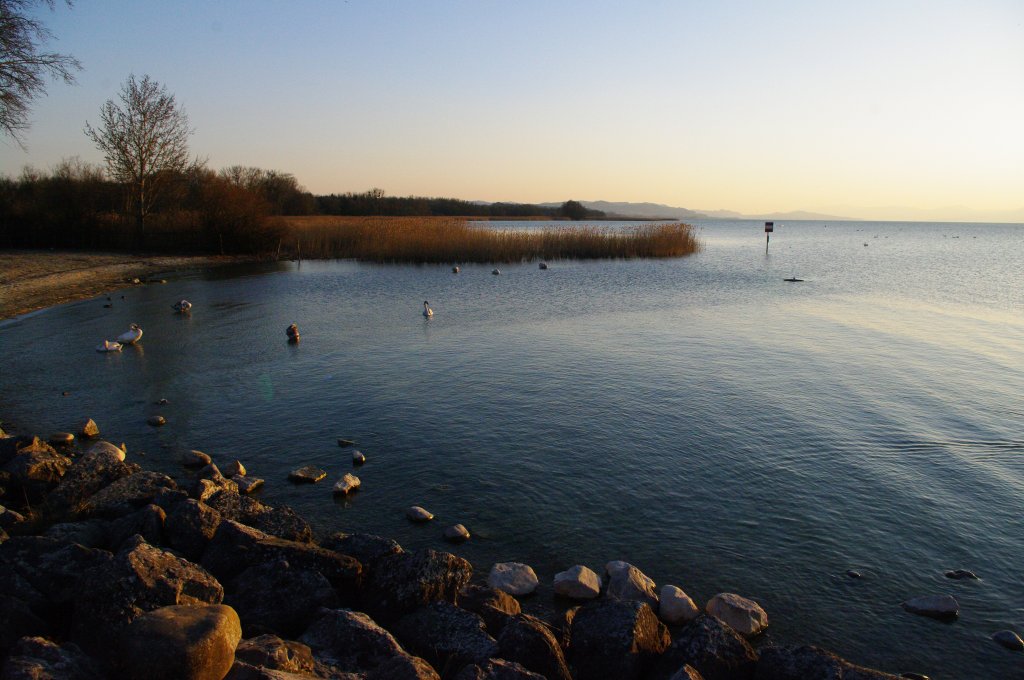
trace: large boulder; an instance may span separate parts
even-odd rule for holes
[[[768,625],[768,617],[765,611],[754,601],[732,593],[719,593],[709,600],[706,606],[706,613],[728,625],[742,635],[749,637],[754,636],[766,629]]]
[[[112,452],[105,449],[87,452],[87,454],[75,461],[65,474],[60,484],[47,496],[46,503],[57,513],[78,514],[84,501],[97,492],[118,480],[140,472],[141,468],[135,464],[127,463]]]
[[[601,579],[594,571],[583,565],[575,565],[569,569],[555,574],[553,584],[555,594],[573,599],[594,599],[600,594],[601,584]]]
[[[322,611],[319,617],[299,639],[313,651],[317,658],[340,670],[347,672],[363,672],[374,669],[405,653],[393,636],[364,613],[343,609]]]
[[[69,643],[60,645],[41,637],[24,637],[15,644],[0,673],[2,680],[104,680],[107,676],[101,673],[95,662],[84,654],[76,645]]]
[[[738,633],[716,618],[701,614],[681,630],[678,636],[659,661],[652,676],[653,680],[667,680],[689,663],[708,680],[750,680],[753,676],[758,655],[746,640]]]
[[[689,596],[681,589],[673,585],[664,585],[660,592],[658,613],[661,620],[670,625],[682,624],[693,620],[700,614],[700,610]]]
[[[464,667],[455,678],[455,680],[545,680],[545,676],[530,671],[518,663],[501,659],[491,659],[481,665],[475,664]]]
[[[0,658],[6,657],[12,646],[23,636],[44,636],[50,633],[50,626],[42,619],[34,613],[27,603],[18,598],[7,595],[0,595]]]
[[[312,675],[316,666],[310,647],[297,641],[285,640],[275,635],[265,634],[254,638],[242,640],[235,649],[235,658],[252,666],[308,675]]]
[[[573,620],[568,656],[577,680],[600,680],[606,678],[616,678],[622,680],[637,680],[646,672],[669,645],[671,640],[667,628],[659,621],[647,603],[634,600],[619,600],[611,599],[592,602],[580,608]]]
[[[17,454],[2,468],[9,474],[8,489],[8,498],[25,499],[28,504],[35,503],[47,493],[57,487],[63,477],[72,464],[71,459],[55,451],[49,444],[36,439],[31,444],[18,450]]]
[[[380,560],[387,556],[403,552],[401,546],[394,540],[377,535],[361,533],[349,534],[341,532],[336,532],[320,543],[322,547],[342,554],[351,556],[358,560],[363,566],[365,574],[369,574]]]
[[[51,538],[65,544],[77,544],[90,548],[106,548],[108,544],[108,529],[109,525],[106,520],[94,519],[75,522],[64,522],[51,525],[41,536]]]
[[[468,561],[452,554],[426,549],[413,552],[404,552],[383,557],[368,578],[363,594],[363,609],[376,620],[386,625],[421,606],[438,601],[455,602],[459,591],[468,583],[472,575],[472,567]]]
[[[283,505],[275,507],[268,506],[255,499],[227,489],[222,489],[210,495],[205,501],[208,506],[218,511],[223,519],[229,519],[250,526],[268,534],[288,540],[306,542],[312,542],[312,530],[309,524],[289,507]]]
[[[365,680],[441,680],[439,676],[432,666],[423,659],[413,656],[400,656],[392,659],[372,670],[365,676]]]
[[[140,471],[117,480],[85,499],[78,508],[82,515],[89,517],[116,518],[133,512],[151,503],[162,489],[176,489],[176,484],[173,479],[161,473],[146,471]]]
[[[946,594],[942,595],[932,595],[915,597],[902,603],[902,607],[908,612],[942,620],[951,620],[957,618],[959,608],[958,601],[951,595]]]
[[[756,667],[755,680],[830,680],[840,678],[844,680],[899,680],[898,676],[854,665],[828,651],[811,646],[797,646],[795,647],[768,647],[762,649]]]
[[[492,588],[475,585],[468,585],[458,594],[457,605],[461,608],[479,615],[484,620],[487,632],[496,639],[506,624],[512,617],[521,612],[521,606],[515,598],[505,592]]]
[[[186,606],[175,605],[159,608],[138,617],[123,631],[120,642],[121,652],[118,665],[126,677],[141,680],[222,680],[234,663],[235,648],[241,637],[241,625],[237,613],[230,607],[222,605]]]
[[[621,566],[616,562],[612,562],[620,568],[612,567],[606,593],[607,597],[622,600],[633,600],[645,602],[656,612],[659,606],[659,598],[655,582],[633,565],[627,564]]]
[[[497,640],[499,648],[499,657],[518,663],[527,669],[543,676],[550,680],[572,680],[560,645],[552,631],[544,623],[528,615],[520,614],[515,616],[506,624]]]
[[[531,594],[537,587],[539,582],[537,575],[529,565],[516,562],[495,563],[488,576],[488,586],[515,596]]]
[[[484,629],[484,623],[479,616],[461,609],[448,602],[441,601],[431,603],[402,618],[391,628],[405,648],[414,654],[422,657],[435,667],[454,672],[469,664],[482,664],[498,654],[498,644]]]
[[[223,587],[213,576],[200,567],[144,542],[140,536],[120,551],[109,564],[92,568],[80,578],[74,603],[74,615],[72,619],[72,637],[88,651],[100,655],[114,654],[109,641],[141,614],[169,605],[192,605],[220,604],[223,598]]]
[[[313,544],[284,540],[231,520],[223,520],[204,552],[201,564],[224,582],[230,581],[250,567],[283,560],[296,567],[318,571],[338,590],[343,602],[353,598],[361,572],[361,565],[354,558],[321,548]]]
[[[0,546],[0,593],[24,600],[36,613],[69,604],[81,593],[83,576],[94,569],[105,569],[112,561],[111,553],[41,536],[24,536],[9,539]]]
[[[222,520],[220,513],[205,504],[193,499],[187,499],[172,506],[164,524],[164,534],[168,545],[192,561],[199,562],[208,544],[214,536]]]
[[[108,545],[116,552],[124,542],[136,535],[140,535],[148,544],[155,545],[163,544],[163,530],[166,517],[165,511],[158,506],[150,504],[137,511],[111,521],[107,527],[107,535]]]
[[[249,636],[272,632],[291,638],[299,635],[315,619],[320,608],[338,606],[338,597],[330,583],[319,571],[300,565],[293,565],[285,560],[276,560],[250,567],[233,580],[224,601],[235,608],[243,621],[245,633]]]

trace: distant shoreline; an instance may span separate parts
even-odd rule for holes
[[[161,273],[202,268],[252,260],[252,257],[230,256],[187,256],[145,255],[80,251],[0,250],[0,319],[6,319],[71,301],[85,299],[133,285],[133,279],[143,280]]]

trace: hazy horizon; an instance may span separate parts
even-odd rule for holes
[[[1018,122],[1024,99],[1024,4],[1015,1],[869,2],[841,6],[807,2],[656,3],[625,7],[601,3],[524,3],[511,6],[457,2],[422,4],[184,2],[170,5],[116,1],[37,10],[55,37],[45,49],[75,55],[85,66],[73,87],[54,82],[32,108],[25,152],[7,138],[0,143],[0,173],[15,177],[27,164],[44,170],[71,156],[99,164],[101,156],[81,131],[130,74],[149,75],[172,91],[191,119],[191,150],[215,169],[241,164],[289,172],[317,195],[382,188],[390,195],[450,196],[470,200],[530,203],[569,199],[659,203],[698,211],[727,210],[751,215],[803,211],[867,219],[1024,221],[1024,131]]]

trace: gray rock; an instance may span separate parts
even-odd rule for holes
[[[992,634],[992,639],[1008,649],[1015,650],[1024,650],[1024,642],[1018,634],[1011,630],[1002,630]]]
[[[768,616],[760,606],[754,601],[732,593],[721,593],[714,596],[706,605],[706,613],[720,620],[741,634],[749,637],[757,635],[768,627]]]
[[[111,553],[40,536],[21,536],[11,538],[0,545],[0,592],[24,600],[36,611],[41,611],[54,605],[67,605],[78,596],[82,588],[83,575],[94,569],[105,569],[112,561]]]
[[[164,523],[164,534],[168,545],[181,553],[188,559],[194,562],[199,561],[222,520],[220,513],[201,502],[191,499],[174,504]]]
[[[358,450],[354,450],[352,453],[352,460],[354,465],[361,465],[365,464],[366,460],[366,456],[362,452]]]
[[[322,547],[346,555],[352,556],[363,565],[364,573],[370,574],[379,560],[386,556],[403,552],[401,546],[394,540],[376,535],[359,533],[349,534],[337,531],[322,542]]]
[[[235,648],[241,637],[241,627],[238,615],[231,607],[220,605],[202,606],[167,606],[146,613],[134,619],[122,634],[119,665],[127,677],[154,680],[221,680],[233,666]]]
[[[974,580],[978,580],[979,578],[975,573],[969,570],[961,569],[956,569],[945,572],[945,577],[957,580],[967,579]]]
[[[320,608],[338,606],[338,598],[329,581],[318,571],[307,567],[292,565],[284,560],[268,562],[248,568],[232,581],[225,597],[225,603],[234,607],[244,622],[244,632],[249,636],[274,632],[290,638],[297,636],[314,621]]]
[[[475,664],[464,667],[455,678],[455,680],[545,680],[545,676],[530,671],[518,663],[501,659],[491,659],[481,665]]]
[[[91,418],[83,421],[77,429],[78,433],[85,438],[90,438],[98,436],[100,433],[98,426]]]
[[[376,668],[398,656],[402,656],[406,653],[392,635],[363,613],[345,609],[323,611],[299,639],[308,646],[318,658],[345,672],[365,672]]]
[[[659,600],[655,582],[633,565],[625,564],[623,568],[614,569],[610,576],[606,596],[610,598],[625,600],[634,600],[646,602],[654,612],[658,610]]]
[[[49,445],[36,439],[31,445],[23,447],[16,454],[2,469],[9,474],[8,483],[8,498],[26,498],[29,503],[35,503],[48,492],[56,488],[67,471],[72,465],[71,459],[57,452]]]
[[[602,680],[606,678],[616,678],[620,680],[638,680],[649,670],[654,662],[670,644],[669,632],[644,601],[611,599],[594,601],[580,608],[575,615],[572,626],[568,656],[570,664],[574,667],[576,680]]]
[[[238,492],[241,494],[248,495],[253,493],[263,486],[264,486],[264,480],[256,477],[240,476],[235,476],[231,477],[231,481],[235,482],[238,488]]]
[[[54,524],[44,532],[43,536],[54,539],[65,544],[77,543],[87,548],[106,548],[108,544],[108,523],[103,520],[95,519],[78,522],[70,522]]]
[[[468,585],[458,594],[457,605],[461,608],[479,615],[483,619],[488,633],[497,639],[505,625],[517,614],[521,613],[521,607],[518,601],[510,595],[497,589],[484,587],[476,585]]]
[[[335,484],[333,488],[333,493],[336,495],[346,495],[356,490],[360,487],[361,483],[360,479],[351,473],[345,473]]]
[[[955,619],[958,615],[959,606],[955,598],[951,595],[932,595],[916,597],[901,603],[904,610],[914,614],[945,620]]]
[[[7,595],[0,595],[0,658],[6,657],[12,646],[21,638],[25,636],[47,636],[51,631],[50,626],[41,618],[34,613],[27,603],[18,598]]]
[[[472,575],[472,567],[466,560],[451,554],[426,549],[414,552],[404,552],[386,556],[380,559],[368,578],[363,595],[364,610],[376,620],[386,625],[421,606],[437,601],[454,602],[458,593],[469,581]]]
[[[652,680],[667,680],[687,664],[691,665],[708,680],[748,680],[753,678],[758,658],[757,653],[740,634],[713,617],[702,614],[681,630],[677,638],[657,662]]]
[[[116,518],[135,511],[151,503],[161,489],[176,489],[176,483],[169,477],[161,473],[142,471],[119,479],[90,496],[79,505],[79,512],[86,517]]]
[[[447,602],[434,602],[402,617],[393,627],[393,631],[404,647],[412,653],[425,659],[436,668],[443,668],[454,672],[468,664],[484,664],[490,657],[497,656],[498,648],[496,641],[486,633],[482,619],[473,613],[465,611]]]
[[[355,443],[354,441],[342,438],[338,438],[337,441],[339,447],[346,447],[354,445]]]
[[[132,544],[126,545],[108,565],[92,568],[81,577],[74,603],[74,615],[72,619],[72,638],[90,653],[109,658],[117,653],[110,644],[111,636],[115,637],[136,618],[146,612],[170,605],[200,606],[206,604],[220,604],[223,597],[223,587],[213,576],[198,566],[145,543],[140,537]]]
[[[420,506],[412,506],[406,510],[406,515],[408,519],[414,522],[420,523],[429,521],[433,519],[434,515]]]
[[[372,670],[366,676],[366,680],[440,680],[440,675],[422,658],[411,656],[396,657]]]
[[[488,586],[501,590],[512,595],[526,595],[532,593],[538,585],[539,581],[533,569],[528,565],[516,562],[494,563],[488,577]]]
[[[105,680],[105,675],[101,673],[96,663],[84,654],[76,645],[69,643],[59,645],[41,637],[23,637],[15,645],[0,674],[3,680]]]
[[[812,646],[799,646],[795,647],[768,647],[762,649],[757,665],[756,676],[757,680],[811,680],[832,678],[850,680],[899,680],[897,676],[854,665],[832,653]]]
[[[243,640],[239,643],[235,651],[235,658],[253,666],[309,675],[313,674],[316,665],[310,648],[306,645],[296,641],[286,641],[275,635],[268,634],[249,639]]]
[[[353,558],[310,544],[282,539],[230,520],[223,520],[218,527],[214,536],[205,550],[201,564],[212,573],[225,582],[232,580],[249,567],[284,560],[293,566],[318,571],[336,588],[344,602],[352,598],[361,573],[361,565]]]
[[[115,453],[108,451],[104,448],[90,451],[76,461],[66,472],[60,483],[46,498],[46,503],[55,514],[76,516],[82,513],[85,501],[101,490],[121,479],[141,472],[141,468],[134,464],[126,463]]]
[[[328,474],[324,470],[312,465],[307,465],[294,470],[289,473],[289,479],[294,482],[301,483],[315,483],[320,481]]]
[[[124,542],[136,535],[142,536],[145,541],[152,545],[160,545],[163,541],[163,532],[166,515],[163,509],[155,505],[150,504],[135,512],[109,522],[107,529],[107,544],[116,552]]]
[[[507,622],[497,640],[501,658],[516,662],[530,671],[534,672],[550,680],[572,680],[558,640],[548,626],[539,620],[524,614],[518,614]]]
[[[154,415],[147,418],[147,424],[151,426],[158,427],[162,426],[166,424],[166,418],[160,415]]]
[[[274,507],[266,505],[255,499],[224,489],[211,494],[205,501],[208,506],[218,511],[223,519],[230,519],[283,539],[304,542],[312,542],[312,529],[307,521],[285,505]]]
[[[470,532],[461,524],[455,524],[445,529],[443,535],[446,540],[453,543],[460,543],[464,542],[470,538]]]
[[[565,571],[556,573],[553,583],[555,594],[573,599],[594,599],[600,595],[601,581],[595,572],[583,565],[576,565]]]
[[[198,450],[190,450],[185,452],[181,456],[181,463],[186,467],[203,467],[211,464],[212,460],[208,454]]]

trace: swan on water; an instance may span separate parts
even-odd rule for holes
[[[123,345],[133,344],[141,338],[143,334],[143,330],[136,323],[132,323],[129,330],[117,337],[117,341]]]
[[[192,307],[192,303],[186,299],[182,299],[171,306],[175,311],[182,312],[186,312],[190,311]]]
[[[95,348],[97,352],[110,352],[119,351],[122,349],[122,345],[116,342],[105,340]]]
[[[423,309],[422,313],[424,317],[429,318],[433,316],[433,310],[429,306],[429,301],[424,301],[423,305],[424,309]]]
[[[453,266],[452,268],[452,272],[458,274],[456,273],[460,273],[460,267],[458,266]]]

